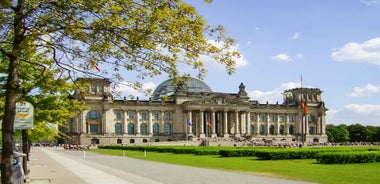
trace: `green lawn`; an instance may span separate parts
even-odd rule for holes
[[[198,156],[187,154],[159,153],[155,152],[148,152],[145,157],[143,152],[139,151],[132,151],[126,150],[124,154],[128,157],[161,162],[184,165],[207,168],[219,169],[246,173],[263,175],[275,177],[329,184],[344,184],[348,183],[353,184],[367,184],[380,183],[380,163],[356,164],[347,164],[343,165],[333,164],[327,165],[321,164],[317,164],[315,159],[297,160],[284,160],[266,161],[258,160],[254,157],[232,157],[224,158],[217,156]],[[118,150],[95,149],[91,151],[105,154],[109,154],[119,156],[123,156],[123,151]]]

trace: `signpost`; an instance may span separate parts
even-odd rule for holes
[[[33,129],[34,125],[34,107],[31,103],[23,101],[24,102],[17,102],[16,105],[16,112],[14,124],[14,129],[21,129],[22,131],[22,152],[27,155],[25,156],[27,157],[23,157],[23,169],[24,173],[28,172],[27,166],[28,154],[28,137],[27,130],[29,129]]]
[[[16,105],[16,114],[14,124],[14,129],[33,129],[34,121],[34,108],[32,104],[28,102],[17,102]]]

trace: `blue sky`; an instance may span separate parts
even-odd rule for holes
[[[209,85],[213,91],[221,92],[236,93],[241,82],[245,84],[248,93],[252,100],[257,100],[261,103],[270,103],[283,102],[281,93],[285,90],[301,86],[301,74],[303,87],[320,88],[323,92],[322,96],[328,109],[326,120],[328,124],[359,124],[380,126],[380,26],[379,22],[380,12],[380,0],[322,0],[318,1],[308,0],[301,1],[297,0],[215,0],[210,4],[204,4],[202,0],[187,0],[188,3],[196,7],[200,14],[212,25],[224,25],[227,34],[238,41],[233,48],[241,52],[242,56],[238,63],[236,73],[230,76],[218,64],[207,64],[208,73],[204,80]],[[144,86],[153,88],[165,80],[164,78],[156,78],[146,81]],[[141,95],[134,91],[124,89],[125,94]]]

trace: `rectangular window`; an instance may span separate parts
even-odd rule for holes
[[[121,114],[122,113],[118,112],[116,114],[116,119],[121,119]]]
[[[96,124],[90,124],[90,134],[94,135],[97,134],[98,134],[98,125]]]
[[[313,127],[309,127],[309,134],[315,134],[315,128]]]
[[[153,118],[154,120],[158,120],[159,118],[159,114],[155,113],[154,115],[153,113]]]
[[[98,92],[99,94],[103,94],[104,93],[104,89],[103,86],[98,86]]]
[[[250,121],[255,121],[255,116],[256,115],[252,114],[250,116]]]
[[[134,118],[134,113],[129,113],[129,116],[128,116],[130,120],[133,120]]]
[[[172,119],[171,118],[171,114],[170,113],[166,113],[165,115],[165,119],[168,120]]]
[[[279,117],[279,121],[282,122],[286,121],[285,120],[285,116],[284,115],[280,115]]]
[[[144,120],[148,119],[147,118],[147,114],[146,113],[142,113],[141,115],[141,119]]]
[[[273,115],[269,115],[269,120],[270,122],[274,122],[275,120],[275,116]]]
[[[259,120],[260,122],[264,122],[265,118],[265,116],[263,115],[259,115]]]
[[[289,122],[294,122],[295,120],[293,115],[289,115]]]
[[[96,94],[97,92],[97,86],[91,86],[91,94]]]

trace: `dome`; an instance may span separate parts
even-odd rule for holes
[[[202,81],[198,79],[193,78],[189,78],[184,81],[183,89],[184,88],[185,93],[195,93],[208,92],[212,92],[211,88],[205,83]],[[159,100],[164,96],[170,96],[174,94],[176,89],[176,88],[171,79],[170,79],[163,82],[157,86],[153,93],[153,100]]]

